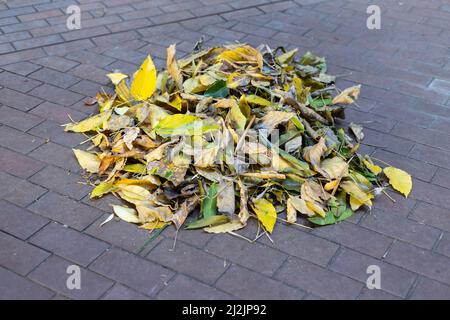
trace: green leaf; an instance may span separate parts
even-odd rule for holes
[[[307,218],[309,219],[307,220],[314,224],[324,226],[322,225],[326,225],[335,224],[337,220],[331,211],[328,211],[325,217],[324,218],[316,216],[316,217]]]
[[[222,224],[228,222],[229,220],[228,216],[222,215],[214,215],[209,217],[200,219],[193,222],[186,226],[185,229],[195,229],[213,226]]]
[[[204,96],[216,98],[224,98],[228,96],[229,94],[229,89],[228,89],[226,81],[220,80],[215,81],[212,85],[208,87],[204,94]]]
[[[342,221],[349,218],[353,215],[354,212],[349,208],[348,208],[344,210],[337,219],[336,221]]]
[[[173,135],[189,135],[200,134],[220,128],[218,124],[211,120],[203,120],[198,117],[190,115],[184,114],[176,114],[167,116],[158,122],[158,123],[154,130],[159,135],[165,137]]]
[[[125,165],[123,169],[125,171],[135,173],[142,174],[146,173],[146,165],[139,163],[137,164],[133,164]]]
[[[217,185],[218,184],[214,183],[209,187],[209,189],[204,199],[202,200],[201,207],[203,218],[206,218],[212,216],[217,215]]]

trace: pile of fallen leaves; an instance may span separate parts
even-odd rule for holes
[[[328,75],[326,61],[308,52],[299,57],[296,50],[286,52],[283,48],[272,49],[264,44],[257,49],[245,44],[232,44],[196,52],[177,61],[174,44],[167,49],[167,70],[157,71],[149,55],[138,70],[130,76],[118,72],[107,75],[115,87],[99,93],[85,104],[98,105],[99,113],[80,122],[67,124],[64,130],[90,134],[88,141],[93,144],[86,150],[73,149],[80,166],[89,173],[90,182],[94,187],[90,198],[99,198],[110,192],[123,200],[125,205],[113,205],[113,211],[119,218],[149,230],[158,229],[173,223],[178,230],[191,212],[196,211],[198,216],[186,225],[186,229],[202,228],[209,233],[232,232],[245,226],[249,218],[255,218],[264,230],[271,233],[277,220],[299,225],[296,215],[303,214],[305,224],[328,225],[347,219],[362,206],[371,208],[374,197],[383,193],[389,184],[406,197],[412,189],[411,177],[405,172],[391,166],[382,169],[372,158],[355,153],[363,136],[361,125],[351,124],[348,133],[335,126],[335,118],[344,118],[344,109],[359,96],[360,85],[340,91],[334,85],[335,77]]]

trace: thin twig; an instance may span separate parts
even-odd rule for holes
[[[310,229],[314,229],[312,228],[307,226],[294,222],[290,222],[284,219],[277,217],[277,219],[286,223],[290,225],[295,225],[303,228]]]

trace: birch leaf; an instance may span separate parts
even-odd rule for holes
[[[151,97],[155,90],[157,81],[156,69],[152,59],[149,54],[138,70],[135,75],[133,81],[131,85],[131,92],[134,98],[139,101],[146,100]]]
[[[389,179],[389,182],[393,188],[401,193],[406,197],[408,196],[412,188],[412,180],[410,175],[406,172],[400,169],[393,167],[387,167],[382,170]]]
[[[267,200],[263,198],[260,198],[252,201],[252,206],[259,220],[267,231],[270,233],[272,233],[274,226],[276,222],[277,214],[275,209],[272,203]]]

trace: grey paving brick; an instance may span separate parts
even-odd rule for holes
[[[317,265],[295,258],[289,258],[287,261],[277,273],[275,277],[280,280],[291,285],[328,299],[353,299],[357,297],[362,287],[362,283],[339,274],[335,273]]]
[[[387,191],[388,193],[396,202],[394,202],[386,196],[383,195],[383,194],[376,198],[376,200],[372,203],[374,204],[373,208],[382,210],[382,211],[403,216],[407,216],[411,210],[415,207],[417,201],[409,197],[404,199],[404,196],[396,192],[391,192]]]
[[[441,133],[450,134],[450,120],[443,118],[438,118],[432,123],[430,127],[435,130],[441,132]]]
[[[23,153],[27,153],[41,145],[44,141],[40,138],[36,137],[12,128],[4,126],[0,126],[0,145],[4,147],[9,148],[15,151]]]
[[[432,249],[440,235],[441,231],[435,228],[427,226],[411,220],[393,214],[389,212],[384,212],[377,210],[373,210],[371,214],[365,216],[360,224],[361,225],[367,228],[399,240],[405,241],[427,249]]]
[[[33,60],[33,63],[35,63],[48,68],[63,72],[65,72],[76,66],[78,63],[61,57],[55,56],[49,56]]]
[[[331,269],[366,284],[366,282],[371,273],[367,273],[368,266],[375,265],[380,268],[381,278],[381,290],[386,291],[394,295],[405,298],[417,277],[417,275],[396,266],[391,265],[365,255],[346,249],[342,249],[334,260],[330,267]]]
[[[236,298],[219,290],[213,287],[204,284],[191,278],[178,274],[175,278],[171,280],[169,284],[158,294],[157,299],[172,300],[184,300],[188,299],[197,300],[225,300],[234,299]]]
[[[47,224],[48,220],[38,215],[32,213],[26,209],[19,207],[5,201],[0,200],[0,204],[2,208],[2,215],[0,215],[0,229],[3,231],[21,239],[26,239]]]
[[[416,179],[413,179],[413,189],[411,192],[410,197],[414,199],[420,200],[425,202],[432,203],[432,204],[443,208],[450,209],[450,190],[436,185],[426,183]]]
[[[62,11],[57,9],[53,9],[53,10],[42,11],[34,13],[21,15],[17,16],[18,19],[23,22],[46,19],[51,17],[64,15]]]
[[[49,189],[77,200],[80,200],[90,192],[92,188],[84,183],[82,177],[63,169],[50,165],[40,171],[31,177],[30,181],[47,189]]]
[[[102,89],[98,83],[87,80],[81,80],[81,81],[70,87],[69,90],[86,96],[95,97],[97,93],[102,91]],[[105,70],[101,73],[106,74]],[[101,80],[105,82],[107,81],[103,80]],[[100,77],[97,78],[101,79]],[[93,107],[96,108],[96,106]]]
[[[44,194],[47,190],[39,186],[32,184],[27,181],[13,176],[8,174],[9,173],[0,172],[0,176],[2,183],[0,186],[0,198],[21,206],[26,206],[34,201]]]
[[[94,260],[110,246],[107,243],[93,238],[89,236],[64,226],[55,222],[52,222],[33,236],[29,241],[39,247],[47,250],[83,266],[86,266]]]
[[[34,48],[43,46],[44,45],[49,45],[59,43],[63,41],[63,38],[58,34],[54,35],[51,35],[33,38],[24,40],[16,41],[13,42],[14,47],[18,50],[22,50]]]
[[[446,284],[450,284],[450,270],[448,266],[450,262],[450,258],[438,254],[428,250],[422,249],[400,241],[394,244],[386,257],[386,261],[412,271],[426,276],[432,279],[437,280]]]
[[[80,79],[69,74],[50,69],[46,68],[43,68],[29,75],[29,77],[42,81],[42,82],[51,84],[57,86],[61,88],[67,88],[77,83]]]
[[[45,139],[45,141],[58,143],[58,144],[69,147],[77,147],[86,137],[78,135],[71,133],[63,132],[63,128],[60,124],[50,120],[45,120],[45,121],[36,126],[28,131],[32,135]],[[55,155],[59,159],[53,159],[55,162],[49,161],[54,164],[61,165],[73,171],[78,171],[79,167],[70,166],[70,162],[76,164],[72,160],[69,160],[69,166],[65,166],[63,162],[59,162],[61,156],[65,162],[66,157],[71,159],[70,152],[65,149],[61,149],[62,154]],[[56,148],[50,147],[45,149],[47,150]]]
[[[203,282],[211,284],[215,282],[225,270],[227,266],[223,259],[219,258],[200,250],[180,242],[175,245],[175,250],[172,250],[174,241],[170,239],[166,239],[162,241],[154,248],[150,252],[147,256],[148,259],[172,269],[176,270],[199,280]]]
[[[203,248],[208,241],[213,237],[213,234],[207,233],[202,230],[180,230],[177,232],[176,228],[166,228],[162,234],[172,239],[176,236],[178,241],[180,240],[198,248]]]
[[[23,111],[28,111],[42,102],[42,100],[35,97],[29,96],[13,90],[6,88],[2,88],[0,91],[0,103]]]
[[[69,226],[77,230],[83,230],[100,216],[100,212],[96,209],[75,201],[64,196],[59,195],[50,191],[44,196],[27,208],[30,210],[40,215]]]
[[[421,223],[433,226],[440,229],[450,231],[450,210],[438,207],[428,203],[423,202],[419,202],[412,212],[410,218],[415,220]]]
[[[79,165],[71,149],[63,147],[57,144],[51,142],[47,142],[29,154],[29,156],[33,158],[49,164],[52,164],[60,167],[77,173],[80,169]]]
[[[54,103],[59,104],[63,106],[68,106],[73,104],[83,98],[81,95],[53,86],[49,84],[45,84],[36,88],[29,93],[32,95]]]
[[[290,255],[304,259],[320,265],[326,265],[338,249],[339,246],[325,239],[317,237],[311,233],[301,231],[292,226],[288,226],[278,223],[275,228],[271,237],[276,240],[273,244],[265,237],[261,238],[263,243],[270,247],[272,247],[282,251]],[[306,243],[310,244],[307,246],[303,245]]]
[[[447,256],[450,257],[450,233],[446,232],[444,233],[443,233],[435,250],[437,252]]]
[[[450,296],[450,286],[445,285],[436,281],[423,277],[422,277],[411,295],[410,299],[417,300],[448,300]]]
[[[148,300],[151,298],[146,297],[146,296],[135,291],[125,286],[116,283],[112,288],[112,289],[105,294],[102,298],[102,300]]]
[[[46,165],[36,160],[30,158],[19,153],[0,147],[0,170],[22,178],[26,178],[32,175],[41,169]]]
[[[147,260],[126,252],[119,249],[111,249],[98,258],[90,267],[90,269],[117,281],[127,286],[151,297],[155,297],[158,293],[166,284],[174,274],[173,272],[161,266]],[[129,270],[134,270],[130,274]]]
[[[106,57],[106,56],[94,53],[87,50],[81,50],[79,51],[71,52],[64,57],[67,59],[76,61],[80,63],[87,64],[94,66],[98,68],[102,68],[114,62],[113,58]]]
[[[26,275],[49,256],[49,253],[39,248],[29,244],[21,240],[15,238],[5,233],[0,232],[0,265],[22,275]]]
[[[17,75],[6,71],[1,73],[0,74],[0,86],[1,86],[15,90],[25,93],[40,85],[42,83],[40,82],[23,76]]]
[[[72,109],[48,102],[44,102],[30,111],[29,113],[31,113],[43,118],[56,122],[59,124],[64,124],[69,123],[71,118],[74,121],[79,121],[85,118],[86,114]]]
[[[102,69],[87,65],[83,64],[81,64],[71,70],[70,69],[70,73],[80,78],[97,82],[102,84],[106,84],[110,82],[106,76],[106,72]],[[101,88],[97,88],[98,91]]]
[[[417,160],[433,164],[450,170],[450,152],[423,145],[415,145],[413,149],[410,154],[410,157]]]
[[[26,61],[34,58],[38,58],[44,56],[45,56],[45,52],[40,48],[35,48],[37,49],[25,50],[20,52],[16,52],[5,54],[2,55],[2,58],[0,62],[0,65],[7,65],[18,62],[22,61]]]
[[[360,294],[357,299],[360,300],[400,300],[401,298],[397,296],[393,295],[381,290],[375,289],[371,289],[363,288]]]
[[[39,117],[20,111],[15,109],[4,106],[0,106],[0,123],[5,124],[21,131],[26,131],[39,123],[43,121],[43,119]]]
[[[4,289],[0,291],[0,300],[45,300],[49,299],[54,296],[54,292],[46,288],[16,274],[4,268],[0,267],[0,285]]]
[[[314,230],[314,234],[342,244],[347,247],[370,255],[378,258],[382,257],[392,242],[393,240],[387,237],[373,231],[365,229],[345,221],[338,224],[330,226],[326,228],[318,228]]]
[[[300,299],[306,294],[300,289],[296,289],[278,281],[260,274],[238,266],[232,265],[226,272],[217,282],[215,286],[220,289],[241,299],[250,300],[256,299],[265,300],[271,299],[276,300],[295,300]]]
[[[10,71],[14,73],[19,74],[23,76],[26,76],[40,68],[41,67],[37,65],[30,62],[21,62],[19,63],[14,63],[9,65],[3,66],[2,65],[2,69]]]
[[[32,272],[30,273],[29,278],[36,282],[45,286],[67,297],[74,299],[80,299],[87,300],[100,298],[113,284],[113,281],[84,268],[80,268],[80,289],[69,289],[67,286],[68,277],[74,273],[68,272],[68,267],[74,265],[72,262],[65,260],[57,256],[53,255]]]
[[[231,236],[225,238],[220,236],[216,236],[209,242],[205,248],[206,251],[247,268],[270,276],[278,269],[287,257],[287,255],[279,251],[258,243],[250,243],[242,239],[235,238]]]
[[[47,46],[44,49],[47,54],[52,55],[65,55],[70,52],[78,50],[86,49],[91,48],[95,46],[92,41],[88,39],[84,39],[82,40],[78,40],[64,43]]]
[[[437,167],[433,165],[425,163],[426,162],[419,161],[387,151],[379,149],[377,149],[373,154],[374,157],[399,168],[401,168],[409,173],[413,176],[425,181],[430,181],[437,171]]]

